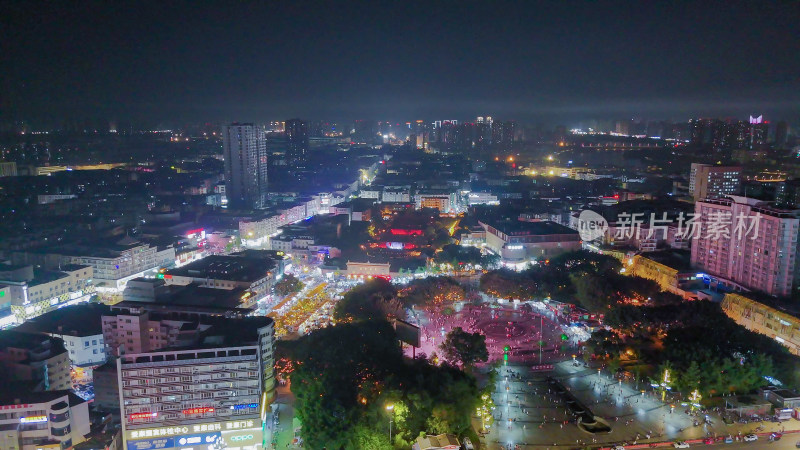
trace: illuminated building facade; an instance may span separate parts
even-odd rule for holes
[[[285,122],[285,132],[288,146],[286,155],[289,160],[295,163],[301,163],[307,160],[309,148],[309,134],[308,123],[300,119],[290,119]]]
[[[741,175],[742,169],[738,166],[716,166],[707,164],[691,163],[689,179],[689,194],[693,197],[695,201],[699,201],[709,198],[717,198],[722,196],[736,194],[741,186]]]
[[[193,283],[199,286],[218,289],[243,289],[253,293],[256,301],[269,293],[276,279],[278,264],[264,252],[264,258],[255,253],[243,253],[236,255],[212,255],[178,268],[166,270],[162,277],[167,285],[188,285]]]
[[[229,208],[253,209],[262,208],[265,204],[268,191],[268,159],[265,134],[262,129],[252,124],[234,123],[222,127],[223,151],[225,166],[226,196]]]
[[[218,346],[124,355],[116,361],[125,448],[194,449],[221,448],[232,450],[253,450],[265,448],[264,421],[268,407],[274,395],[274,325],[271,319],[259,318],[258,328],[239,327],[240,333],[225,335],[226,339],[237,339],[250,334],[245,340],[253,338],[254,342],[229,346]]]
[[[691,249],[691,266],[720,278],[720,282],[733,288],[755,290],[778,296],[790,296],[796,273],[796,260],[798,241],[798,227],[800,223],[796,211],[779,209],[756,199],[731,195],[729,198],[713,199],[697,202],[695,206],[695,215],[699,217],[700,238],[694,240]],[[758,217],[756,229],[754,219],[742,220],[746,227],[754,227],[748,234],[747,228],[737,230],[740,217],[752,218]],[[712,223],[714,217],[728,219],[719,223]],[[719,232],[711,233],[712,228]]]
[[[68,391],[30,392],[22,386],[17,389],[8,389],[0,398],[0,449],[11,450],[68,449],[84,441],[86,436],[90,433],[90,420],[87,402]]]
[[[800,318],[749,298],[744,295],[736,293],[727,293],[722,302],[721,306],[726,315],[748,330],[762,334],[774,339],[786,347],[795,355],[800,355]]]
[[[537,222],[506,221],[491,224],[478,222],[486,231],[486,247],[501,257],[501,263],[510,268],[521,269],[531,263],[539,261],[543,262],[560,254],[581,249],[581,240],[577,231],[556,223],[547,221]]]
[[[11,315],[0,319],[0,327],[23,323],[28,320],[67,305],[88,301],[94,291],[93,278],[93,268],[85,265],[63,265],[60,271],[35,270],[31,265],[19,266],[0,265],[0,301],[0,310],[10,311]]]

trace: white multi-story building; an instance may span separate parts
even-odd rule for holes
[[[7,302],[12,316],[6,325],[20,324],[32,318],[64,306],[88,301],[94,293],[95,288],[93,282],[93,267],[84,265],[69,265],[62,265],[60,271],[35,270],[32,265],[20,266],[0,265],[0,292],[0,297]]]
[[[123,437],[126,448],[196,449],[217,448],[248,450],[262,449],[265,412],[274,395],[274,324],[270,318],[260,317],[245,319],[213,340],[217,345],[202,345],[197,348],[124,355],[117,361]]]
[[[21,386],[14,390],[9,386],[0,397],[0,449],[12,450],[69,449],[82,442],[90,432],[90,423],[88,403],[77,396],[67,391],[31,392]]]
[[[543,262],[563,253],[581,250],[581,239],[577,231],[552,222],[499,221],[490,223],[478,222],[485,230],[486,247],[501,257],[501,263],[509,268],[522,269],[535,262]]]
[[[467,202],[469,206],[477,205],[480,204],[499,205],[499,201],[496,195],[494,195],[488,192],[469,192],[467,195]]]
[[[91,367],[106,363],[106,348],[101,325],[101,315],[108,312],[109,308],[103,304],[93,303],[76,304],[54,310],[32,319],[17,327],[14,331],[20,331],[34,333],[42,333],[62,340],[67,351],[73,368],[78,367],[86,371]],[[92,374],[89,370],[88,375]]]
[[[309,216],[306,203],[295,203],[293,204],[287,205],[279,210],[281,216],[279,220],[280,220],[281,226],[294,223],[304,219]]]
[[[283,215],[275,213],[257,220],[243,220],[239,222],[239,232],[243,247],[257,248],[267,243],[270,238],[279,234],[279,227],[285,225],[281,220]]]
[[[392,202],[409,203],[411,200],[411,194],[410,196],[411,187],[407,185],[405,186],[385,186],[382,191],[381,200],[383,202]]]
[[[243,255],[213,255],[178,268],[170,269],[161,275],[167,285],[175,284],[184,286],[193,283],[199,286],[220,289],[243,289],[250,292],[259,299],[269,293],[278,275],[276,261],[269,258],[251,257]]]
[[[362,186],[358,193],[358,197],[379,200],[381,196],[381,187],[377,186]]]
[[[67,256],[68,261],[75,264],[91,265],[94,270],[94,281],[99,292],[121,292],[128,280],[142,276],[149,271],[174,264],[176,257],[174,248],[168,247],[160,250],[156,247],[128,239],[115,246],[92,248],[83,248],[74,254]]]

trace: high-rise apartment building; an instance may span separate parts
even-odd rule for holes
[[[706,164],[692,163],[689,176],[689,194],[693,197],[695,201],[735,194],[739,191],[741,184],[741,167],[735,166],[717,166]]]
[[[288,160],[293,163],[301,163],[307,160],[309,149],[309,130],[308,123],[300,119],[290,119],[285,122],[285,132],[288,146],[286,155]]]
[[[265,135],[263,130],[253,124],[233,123],[222,128],[226,184],[226,195],[229,208],[255,209],[264,207],[268,191],[268,161]]]
[[[274,393],[274,322],[266,317],[229,320],[231,326],[210,331],[202,343],[194,347],[145,353],[123,355],[117,362],[124,448],[197,449],[217,448],[251,450],[264,448],[264,421],[267,409]]]
[[[691,265],[697,269],[719,278],[722,283],[746,289],[762,291],[772,295],[789,296],[796,277],[796,256],[798,248],[798,227],[799,221],[797,211],[780,209],[755,199],[731,195],[729,198],[707,199],[696,203],[695,212],[699,226],[691,250]]]

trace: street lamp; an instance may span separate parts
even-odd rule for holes
[[[662,403],[665,399],[665,397],[666,391],[671,389],[670,382],[671,384],[670,374],[669,370],[665,369],[662,381],[660,385],[662,389]]]
[[[386,410],[391,412],[391,414],[389,424],[389,435],[390,443],[391,445],[392,439],[392,432],[393,416],[394,404],[390,404],[386,406]]]
[[[695,407],[696,406],[700,407],[699,402],[702,398],[702,396],[697,388],[691,394],[689,398],[692,402],[691,406],[691,410],[694,411]]]

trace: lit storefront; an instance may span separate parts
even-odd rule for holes
[[[132,430],[126,432],[127,450],[145,450],[164,449],[199,450],[213,449],[242,450],[255,450],[263,448],[263,433],[261,421],[250,419],[211,423],[207,423]]]

